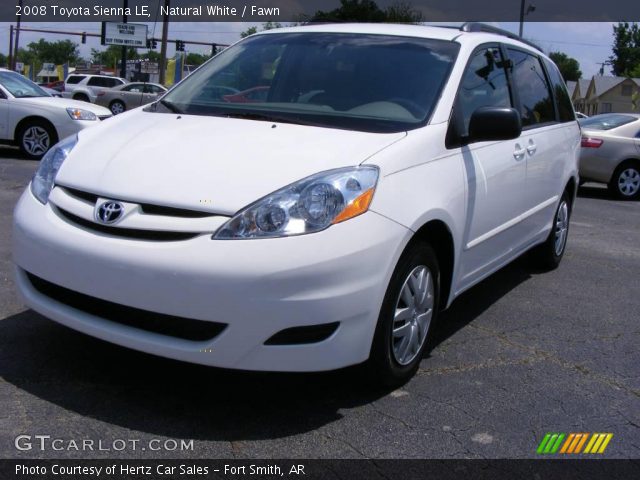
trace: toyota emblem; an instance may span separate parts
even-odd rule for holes
[[[122,216],[124,212],[124,206],[120,203],[116,201],[108,200],[98,205],[96,209],[96,219],[100,222],[104,224],[112,224],[119,220]]]

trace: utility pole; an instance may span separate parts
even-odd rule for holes
[[[8,66],[9,70],[13,70],[13,32],[14,28],[13,25],[10,25],[9,40],[8,64]]]
[[[525,0],[521,0],[519,29],[519,36],[522,37],[523,35],[524,16],[528,14],[534,12],[536,8],[533,4],[529,4],[525,12]]]
[[[159,83],[164,85],[165,81],[166,60],[167,48],[167,41],[168,35],[169,17],[168,13],[170,6],[170,0],[164,0],[164,7],[163,24],[161,44],[159,67]]]
[[[19,40],[21,20],[21,16],[17,16],[16,19],[17,24],[16,29],[14,49],[13,58],[13,64],[9,67],[13,70],[15,70],[17,60],[19,44]],[[20,11],[22,8],[23,0],[19,0]]]
[[[127,46],[123,44],[122,48],[121,65],[120,73],[120,77],[126,78],[127,56]],[[127,24],[127,18],[126,11],[128,7],[128,0],[123,0],[123,8],[124,6],[123,15],[123,23]]]

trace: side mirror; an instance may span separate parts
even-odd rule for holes
[[[469,127],[468,143],[483,141],[488,141],[507,140],[514,139],[520,136],[522,129],[522,123],[520,114],[514,108],[498,107],[479,107],[471,116]]]

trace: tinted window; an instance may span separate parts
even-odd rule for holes
[[[505,69],[505,63],[498,48],[486,48],[475,53],[467,67],[461,82],[456,101],[456,122],[459,135],[463,137],[468,135],[468,129],[471,116],[474,111],[480,107],[488,106],[501,107],[512,107]]]
[[[141,84],[131,84],[124,87],[123,86],[122,91],[133,92],[137,92],[139,93],[143,91],[143,85]]]
[[[156,85],[146,84],[144,87],[144,93],[161,93],[165,91],[160,88],[160,87]]]
[[[88,80],[87,85],[92,86],[99,86],[101,87],[106,86],[103,80],[103,78],[99,77],[93,77]]]
[[[638,120],[638,118],[630,115],[618,114],[612,114],[610,115],[598,115],[584,119],[579,120],[582,127],[591,129],[604,130],[609,130],[632,122]]]
[[[332,127],[372,131],[402,131],[420,126],[427,120],[436,103],[459,49],[457,44],[447,41],[396,36],[310,32],[306,33],[277,33],[253,36],[227,49],[200,68],[173,89],[164,100],[180,112],[202,115],[230,115],[249,118],[270,116],[288,121]]]
[[[72,75],[67,78],[66,83],[71,84],[77,84],[85,78],[85,76],[77,75]]]
[[[118,86],[123,84],[124,83],[120,80],[115,78],[104,78],[105,86],[110,87],[110,88],[113,87]]]
[[[575,117],[574,107],[573,106],[565,84],[556,66],[552,62],[547,62],[547,69],[553,87],[559,114],[559,119],[561,122],[574,121]]]
[[[508,53],[511,60],[511,66],[514,82],[520,101],[520,105],[523,127],[537,125],[555,121],[555,112],[550,91],[544,71],[538,57],[519,50],[508,49]]]

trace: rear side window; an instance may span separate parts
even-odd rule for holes
[[[579,120],[582,127],[590,129],[605,130],[610,130],[638,120],[636,119],[638,118],[631,115],[619,114],[603,114]]]
[[[520,100],[520,110],[523,127],[535,126],[555,121],[555,111],[549,86],[542,66],[538,57],[520,50],[508,49],[514,83]]]
[[[552,84],[558,109],[559,117],[560,122],[564,122],[575,121],[575,111],[568,93],[563,79],[557,68],[553,63],[546,61],[547,70]]]
[[[461,82],[455,106],[456,126],[458,133],[462,138],[467,136],[471,116],[478,108],[487,106],[494,107],[512,107],[508,83],[506,76],[505,65],[500,50],[496,47],[489,47],[476,51],[467,67]]]
[[[93,77],[88,80],[87,85],[90,86],[98,86],[102,87],[107,86],[104,82],[104,79],[100,77]]]
[[[67,78],[66,83],[71,84],[77,84],[82,81],[85,77],[86,76],[78,75],[71,75]]]

